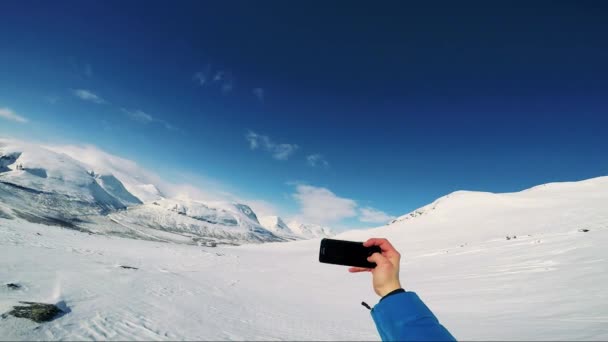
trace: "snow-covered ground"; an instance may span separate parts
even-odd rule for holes
[[[216,248],[128,239],[115,236],[93,235],[57,227],[35,224],[16,218],[9,220],[0,218],[0,279],[3,283],[14,282],[25,286],[18,291],[0,287],[0,312],[6,312],[19,301],[64,302],[71,312],[51,322],[40,324],[10,317],[0,320],[0,339],[132,340],[193,339],[214,340],[379,340],[368,310],[359,305],[362,300],[374,305],[378,298],[372,292],[370,274],[349,274],[344,267],[318,263],[318,240]],[[361,241],[371,236],[388,237],[403,254],[401,278],[405,289],[416,291],[434,311],[442,322],[459,340],[607,340],[608,333],[608,176],[579,182],[550,184],[511,194],[455,192],[388,225],[371,230],[346,232],[336,237]],[[133,266],[140,269],[121,269],[119,265]]]

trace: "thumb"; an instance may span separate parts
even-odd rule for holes
[[[374,253],[369,257],[366,259],[370,262],[373,262],[377,264],[377,265],[386,264],[390,264],[390,262],[386,257],[381,254],[376,252],[377,253]]]

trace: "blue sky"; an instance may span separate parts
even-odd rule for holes
[[[499,192],[516,191],[545,182],[578,180],[608,174],[608,40],[608,5],[603,1],[471,2],[364,2],[222,1],[166,2],[151,1],[3,1],[0,10],[0,134],[57,143],[92,144],[108,152],[131,159],[173,182],[188,182],[205,189],[209,184],[244,198],[261,200],[283,216],[319,221],[337,227],[372,226],[412,210],[450,192],[461,189]]]

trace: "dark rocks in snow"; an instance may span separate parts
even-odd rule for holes
[[[124,265],[120,265],[119,267],[125,269],[139,270],[138,269],[137,267],[128,266]]]
[[[51,321],[59,316],[64,312],[58,306],[54,304],[50,304],[33,302],[26,302],[20,301],[21,304],[25,304],[25,306],[14,306],[12,310],[7,313],[9,315],[20,318],[26,318],[38,323],[42,323],[46,322]]]
[[[582,232],[589,232],[589,229],[580,229],[577,231]]]
[[[46,216],[40,216],[30,213],[20,211],[13,209],[14,214],[20,218],[32,223],[41,224],[52,226],[57,226],[69,229],[76,230],[83,232],[88,232],[87,230],[83,229],[76,225],[76,223],[81,222],[77,219],[68,219]]]
[[[8,288],[12,290],[18,290],[22,288],[23,287],[19,284],[15,283],[9,283],[5,284],[7,288]]]

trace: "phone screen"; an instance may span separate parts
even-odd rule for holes
[[[365,247],[362,242],[358,242],[332,239],[322,239],[320,247],[319,260],[321,263],[325,263],[349,266],[373,268],[377,265],[366,260],[367,258],[376,252],[380,253],[381,249],[377,246]]]

